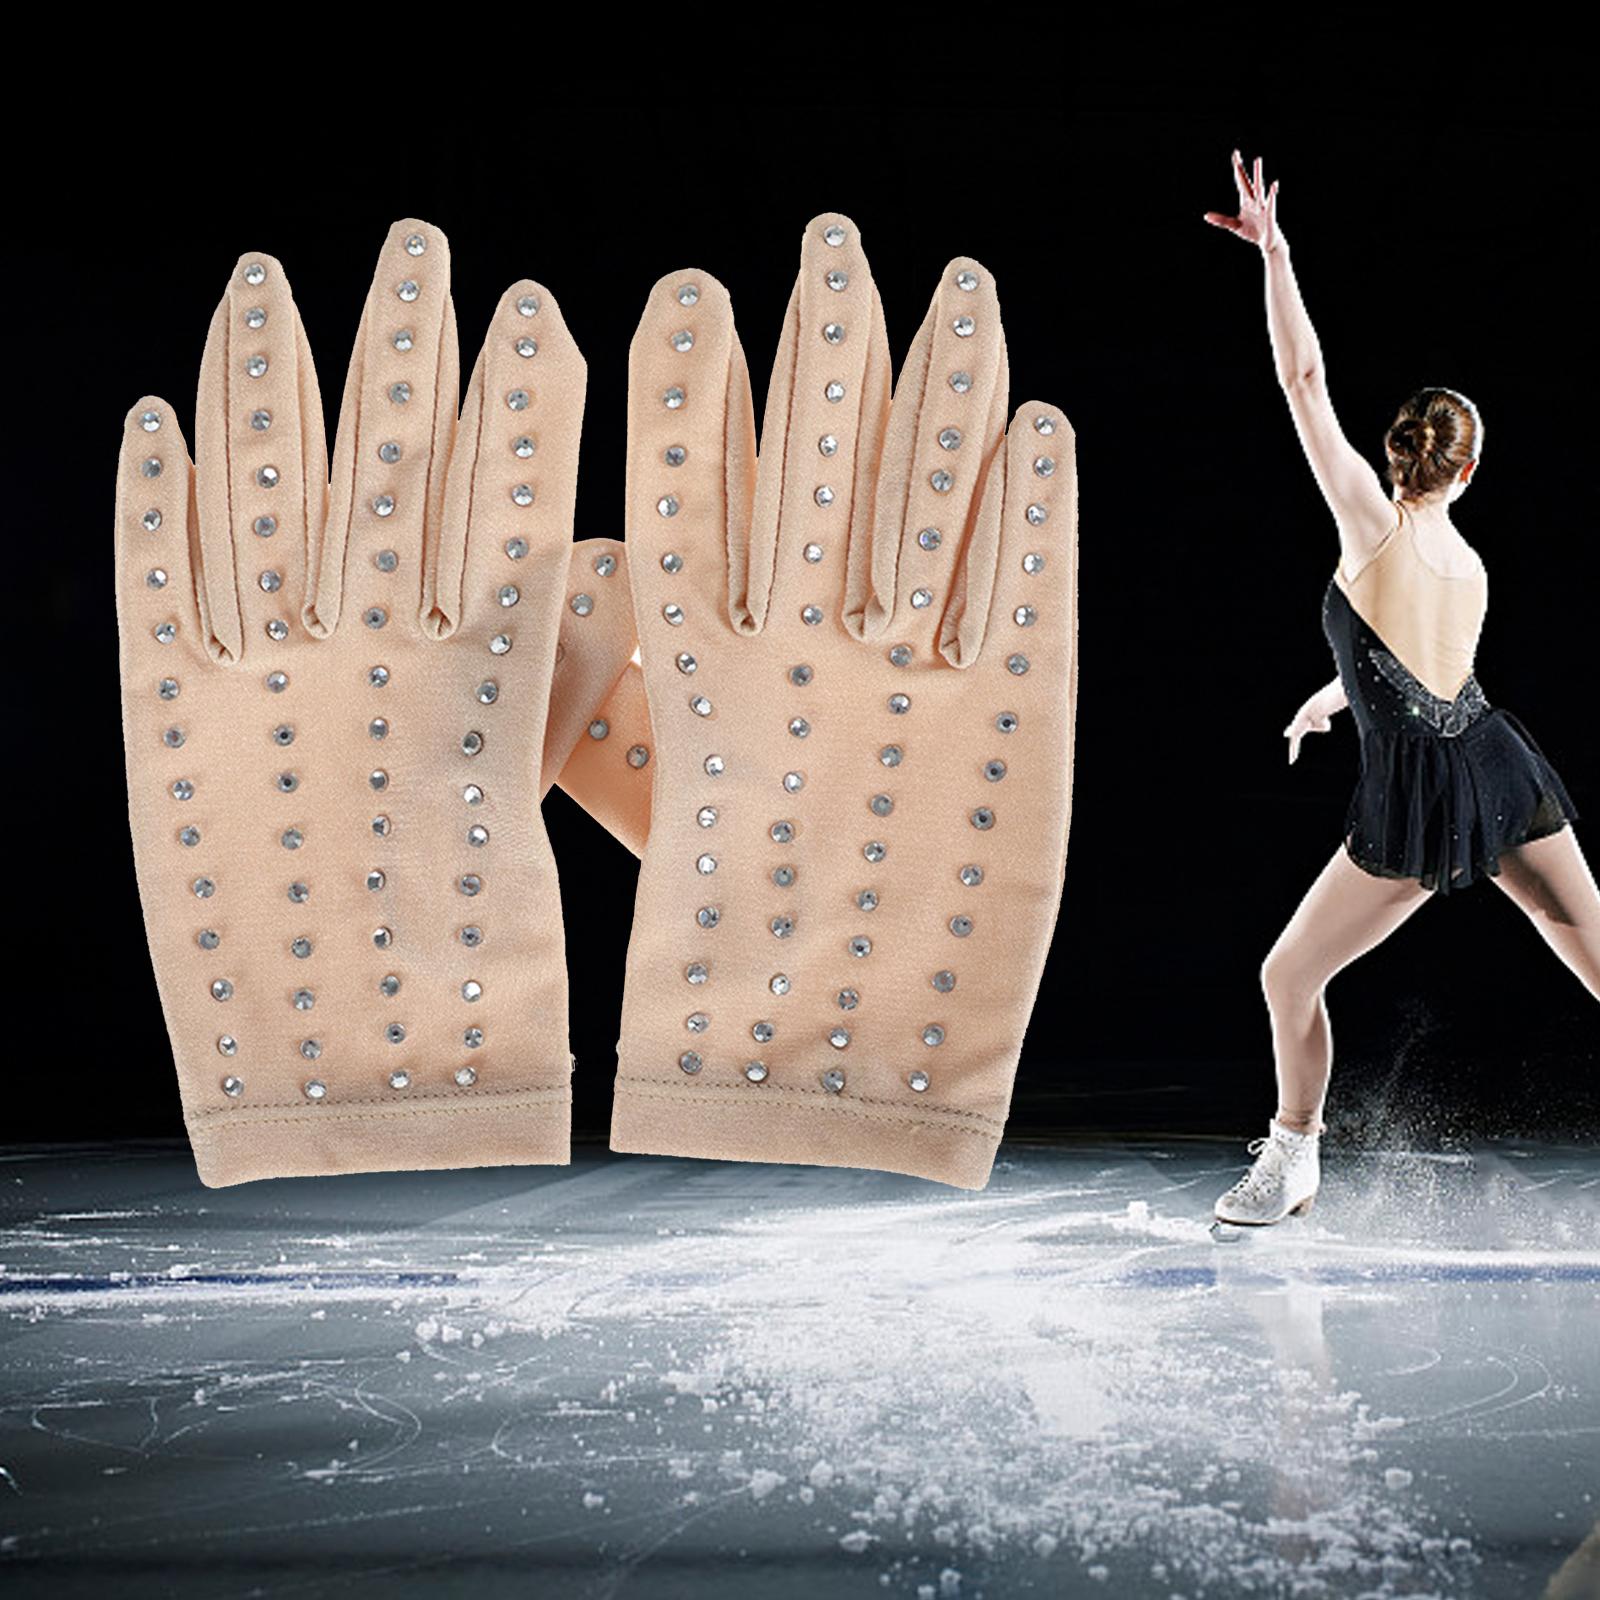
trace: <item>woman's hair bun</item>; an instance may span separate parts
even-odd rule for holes
[[[1468,463],[1477,459],[1481,441],[1481,425],[1474,405],[1454,390],[1432,388],[1419,391],[1406,402],[1384,436],[1390,479],[1406,496],[1424,496],[1453,482]]]

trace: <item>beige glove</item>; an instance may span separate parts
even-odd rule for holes
[[[582,769],[602,704],[624,680],[634,636],[619,545],[570,543],[586,367],[548,290],[525,280],[501,299],[457,425],[458,370],[447,239],[435,227],[409,219],[390,230],[355,345],[329,487],[322,412],[310,350],[281,266],[265,254],[242,257],[212,323],[201,370],[194,469],[169,404],[148,396],[128,415],[116,498],[117,589],[130,816],[148,935],[200,1177],[213,1186],[273,1175],[568,1161],[570,1077],[562,919],[556,872],[537,801],[576,745]],[[547,723],[553,671],[561,704]]]
[[[881,1168],[977,1189],[987,1183],[1060,898],[1068,833],[1076,687],[1076,481],[1073,431],[1058,407],[1025,403],[1006,432],[1007,364],[993,281],[975,260],[951,261],[903,370],[891,410],[883,314],[853,222],[828,214],[810,223],[772,377],[758,467],[748,377],[724,287],[701,270],[670,274],[653,290],[632,348],[627,524],[644,679],[655,738],[653,805],[631,936],[611,1142],[615,1150]]]

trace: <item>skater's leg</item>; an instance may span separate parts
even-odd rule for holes
[[[1278,1122],[1296,1132],[1320,1132],[1320,1118],[1332,1064],[1332,1035],[1323,991],[1334,974],[1379,943],[1431,896],[1415,879],[1378,877],[1355,865],[1343,848],[1337,850],[1313,883],[1263,963],[1260,976],[1269,1008],[1279,1089]]]
[[[1570,824],[1555,833],[1503,852],[1500,859],[1501,872],[1492,880],[1520,906],[1549,945],[1596,998],[1600,998],[1600,893]]]

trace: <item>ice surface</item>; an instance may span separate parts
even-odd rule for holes
[[[363,1176],[203,1190],[185,1154],[0,1161],[0,1584],[14,1597],[115,1585],[116,1595],[500,1594],[564,1597],[979,1596],[1517,1596],[1583,1594],[1582,1562],[1600,1562],[1600,1158],[1576,1150],[1487,1148],[1451,1160],[1401,1153],[1329,1158],[1312,1215],[1220,1245],[1208,1233],[1211,1202],[1242,1170],[1243,1147],[1191,1146],[1005,1150],[989,1189],[975,1194],[881,1174],[583,1155],[570,1168]]]

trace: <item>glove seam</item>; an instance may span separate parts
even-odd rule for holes
[[[545,1103],[563,1103],[571,1100],[570,1085],[562,1084],[476,1092],[459,1096],[442,1096],[391,1101],[374,1098],[346,1099],[331,1107],[313,1106],[297,1107],[290,1103],[270,1103],[251,1106],[206,1108],[185,1114],[189,1126],[202,1125],[220,1117],[254,1126],[312,1120],[341,1122],[351,1120],[347,1113],[360,1109],[365,1117],[370,1108],[377,1108],[377,1120],[469,1111],[491,1099],[529,1098]],[[249,1114],[255,1110],[283,1113],[273,1118]]]

